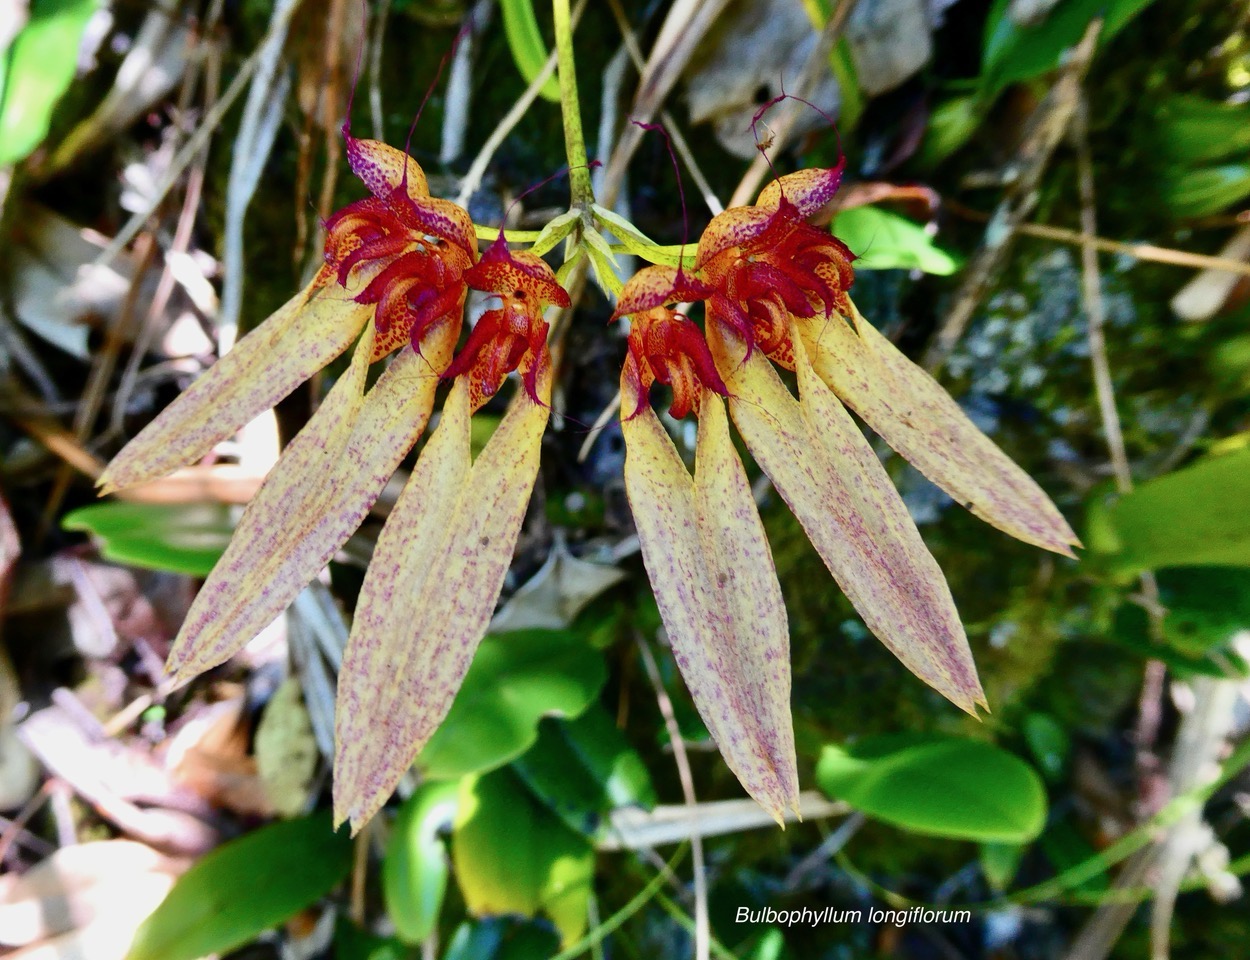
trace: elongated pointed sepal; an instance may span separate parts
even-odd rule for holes
[[[364,385],[372,348],[372,324],[357,347],[350,370],[340,378],[312,419],[296,436],[245,511],[227,549],[195,599],[169,655],[167,670],[183,681],[231,657],[279,615],[356,530],[400,462],[423,431],[431,411],[434,395],[454,340],[454,325],[448,325],[425,341],[423,357],[406,348],[367,394]]]
[[[521,394],[476,460],[470,463],[470,399],[466,378],[458,378],[439,422],[379,539],[363,585],[338,685],[334,803],[336,824],[349,820],[354,833],[379,810],[447,713],[488,624],[512,557],[537,473],[542,435],[548,418],[549,377],[540,378],[540,404]]]
[[[115,457],[98,480],[102,495],[159,478],[200,459],[222,440],[272,406],[349,347],[367,321],[374,307],[355,304],[342,289],[331,285],[316,287],[316,282],[298,294],[243,339],[164,410]]]
[[[910,670],[957,705],[972,714],[985,700],[962,625],[944,578],[875,453],[835,395],[815,376],[802,344],[796,336],[795,351],[801,400],[797,402],[761,354],[746,355],[745,346],[712,322],[708,339],[730,392],[732,417],[753,455],[800,522],[820,556],[869,627]]]
[[[1079,541],[1066,521],[1039,485],[975,426],[951,396],[930,375],[907,358],[863,317],[853,310],[854,328],[839,316],[800,321],[799,327],[817,375],[895,450],[971,512],[1014,538],[1069,556]]]
[[[690,476],[653,410],[645,404],[621,423],[627,446],[625,480],[646,566],[675,657],[698,710],[718,744],[726,762],[752,797],[782,824],[785,810],[798,808],[798,781],[791,719],[788,624],[773,561],[745,473],[731,440],[722,400],[706,389],[701,408],[695,479]]]

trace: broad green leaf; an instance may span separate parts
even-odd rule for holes
[[[1162,570],[1157,577],[1161,603],[1168,612],[1164,620],[1164,631],[1169,643],[1182,652],[1194,655],[1202,655],[1216,648],[1227,646],[1239,633],[1250,630],[1250,570],[1233,567],[1198,567]]]
[[[594,868],[594,851],[587,840],[566,826],[530,794],[512,772],[505,769],[464,780],[452,847],[456,876],[468,908],[473,915],[517,914],[532,918],[541,912],[551,919],[560,933],[563,945],[573,942],[585,929]]]
[[[0,57],[0,167],[10,166],[29,155],[47,136],[54,107],[73,81],[77,68],[79,45],[87,23],[100,4],[97,0],[33,0],[27,24]]]
[[[393,923],[398,937],[404,942],[418,944],[426,940],[435,928],[445,893],[448,876],[447,852],[438,833],[452,824],[458,802],[459,786],[453,783],[426,783],[400,807],[388,844],[382,870],[382,886],[387,912]]]
[[[333,833],[328,815],[319,815],[274,823],[227,843],[205,856],[178,880],[166,899],[139,929],[126,960],[194,960],[209,954],[223,953],[247,942],[317,901],[340,883],[350,871],[352,846],[346,832]]]
[[[1184,164],[1203,163],[1246,152],[1250,147],[1250,109],[1244,104],[1223,103],[1192,95],[1181,94],[1169,97],[1160,104],[1154,135],[1159,153],[1168,159]]]
[[[1184,217],[1198,217],[1215,213],[1250,194],[1250,163],[1232,163],[1198,168],[1182,166],[1172,167],[1159,176],[1157,183],[1160,198],[1174,215]]]
[[[1126,575],[1163,567],[1209,565],[1250,567],[1250,511],[1229,506],[1250,502],[1250,448],[1207,459],[1143,484],[1105,510],[1090,511],[1098,526],[1097,535],[1112,571]]]
[[[1138,604],[1127,602],[1115,613],[1112,635],[1114,639],[1145,656],[1161,659],[1180,676],[1200,675],[1217,677],[1244,676],[1250,668],[1232,644],[1233,638],[1250,628],[1250,570],[1238,567],[1190,567],[1161,570],[1157,577],[1161,604],[1168,611],[1163,620],[1163,645],[1155,640],[1145,612]]]
[[[839,211],[833,223],[833,231],[857,256],[856,269],[917,269],[930,274],[949,275],[959,268],[959,260],[935,245],[930,235],[919,225],[901,216],[874,206],[861,206]]]
[[[416,761],[428,779],[456,779],[463,775],[494,769],[521,755],[537,738],[538,719],[547,715],[577,716],[592,702],[607,677],[603,657],[578,635],[561,631],[532,630],[489,636],[483,640],[445,720]]]
[[[631,805],[654,806],[655,797],[648,773],[640,757],[629,745],[603,708],[595,705],[574,721],[546,720],[541,725],[537,742],[512,765],[513,770],[533,793],[574,830],[593,836],[600,829],[602,815],[618,807]]]
[[[1017,24],[1008,13],[1012,0],[995,0],[986,24],[982,71],[982,85],[989,98],[996,96],[1006,85],[1034,78],[1059,67],[1067,51],[1079,41],[1086,28],[1095,17],[1103,17],[1103,23],[1099,36],[1099,47],[1104,46],[1134,17],[1151,4],[1154,0],[1062,0],[1039,21],[1028,25]]]
[[[117,563],[202,577],[207,576],[224,551],[234,531],[241,510],[219,503],[185,504],[156,504],[113,501],[81,507],[65,516],[61,524],[66,530],[87,532],[97,539],[102,556]]]
[[[913,735],[888,735],[864,739],[846,747],[825,746],[816,771],[817,784],[831,797],[843,800],[866,814],[917,833],[975,841],[1019,843],[1035,839],[1045,824],[1047,805],[1043,785],[1035,771],[1018,757],[991,744],[962,738]]]
[[[500,5],[507,41],[517,67],[527,83],[531,83],[541,71],[548,57],[548,52],[539,29],[532,0],[501,0]],[[553,73],[539,90],[544,99],[559,103],[560,93],[558,80]]]

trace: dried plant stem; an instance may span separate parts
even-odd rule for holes
[[[486,170],[502,143],[517,125],[537,98],[541,89],[556,69],[557,52],[553,51],[537,75],[501,120],[494,131],[478,152],[461,182],[461,188],[455,202],[461,206],[466,206],[472,195],[480,185]],[[571,28],[575,29],[587,5],[588,0],[579,0],[571,13]]]
[[[693,785],[693,778],[681,733],[677,723],[670,698],[664,688],[657,664],[648,643],[642,636],[637,636],[637,641],[644,668],[656,694],[657,701],[671,742],[685,801],[692,812],[697,809],[698,804]],[[708,912],[706,876],[701,835],[693,830],[690,835],[693,867],[695,902],[695,960],[708,960],[710,953],[710,930]]]
[[[788,145],[804,105],[797,102],[787,102],[782,108],[781,114],[770,126],[773,132],[773,141],[770,147],[757,153],[730,199],[729,207],[746,205],[753,199],[770,168],[770,158],[774,157]],[[856,4],[856,0],[838,0],[804,66],[794,92],[801,97],[809,97],[828,65],[829,58],[846,23]]]

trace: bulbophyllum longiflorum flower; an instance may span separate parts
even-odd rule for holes
[[[832,200],[842,175],[839,168],[791,173],[768,186],[754,206],[731,209],[714,218],[699,241],[693,274],[671,267],[646,267],[623,287],[614,316],[632,316],[621,386],[626,486],[650,580],[681,672],[727,763],[751,795],[779,820],[798,804],[798,785],[789,702],[790,678],[787,619],[773,561],[744,470],[730,438],[726,404],[738,432],[870,629],[915,674],[970,714],[987,705],[949,588],[877,456],[846,410],[848,406],[899,453],[974,514],[1016,538],[1068,556],[1078,540],[1043,490],[975,427],[944,389],[862,318],[849,298],[853,255],[839,240],[806,222]],[[672,387],[674,418],[696,413],[699,420],[693,478],[649,403],[648,390],[656,379]],[[704,331],[671,306],[704,301]],[[797,373],[797,400],[773,366]]]
[[[534,482],[552,387],[544,308],[570,302],[550,268],[532,253],[511,253],[501,237],[481,257],[469,213],[451,202],[430,197],[424,173],[407,155],[377,141],[355,139],[345,132],[350,165],[372,195],[343,209],[328,221],[325,263],[309,285],[233,348],[121,451],[99,480],[103,494],[151,480],[194,461],[356,343],[350,366],[282,456],[244,513],[230,544],[199,593],[170,652],[167,669],[181,682],[231,657],[281,613],[355,531],[399,464],[426,427],[440,380],[455,378],[441,418],[381,535],[360,598],[339,682],[334,796],[336,817],[358,829],[383,803],[449,708],[499,596]],[[523,389],[478,458],[470,456],[470,416],[518,369]],[[468,287],[497,297],[453,360]],[[379,379],[367,389],[366,374],[371,363],[398,351]]]

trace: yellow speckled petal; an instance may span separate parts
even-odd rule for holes
[[[855,310],[855,329],[839,317],[800,321],[799,328],[818,376],[889,444],[954,499],[982,519],[1017,539],[1069,556],[1079,541],[1045,491],[976,427],[951,396],[927,372],[916,366]]]
[[[102,494],[156,479],[200,459],[219,442],[275,404],[345,350],[360,333],[374,307],[354,303],[342,288],[331,285],[318,288],[316,280],[241,340],[148,425],[111,462],[98,481]]]
[[[731,395],[730,406],[735,424],[755,457],[804,528],[826,565],[870,628],[908,668],[958,706],[975,715],[975,706],[986,703],[963,629],[944,578],[875,453],[833,393],[814,374],[801,342],[796,336],[795,355],[802,401],[797,402],[759,351],[747,358],[744,346],[714,322],[709,324],[709,342]]]
[[[458,378],[440,420],[380,537],[364,582],[338,685],[334,803],[336,824],[348,820],[355,832],[380,809],[448,711],[489,622],[512,557],[538,469],[541,440],[549,414],[550,377],[539,378],[539,405],[522,392],[477,459],[470,464],[469,390],[466,378]]]
[[[293,440],[244,513],[229,545],[197,596],[170,653],[167,669],[182,681],[228,659],[278,616],[360,525],[371,506],[428,421],[439,376],[455,341],[456,325],[446,324],[423,342],[423,357],[406,347],[367,394],[364,389],[373,337],[371,324],[355,351],[351,368],[338,381],[312,419]]]
[[[646,404],[621,424],[627,447],[625,480],[646,566],[678,665],[699,711],[727,762],[752,797],[782,824],[786,808],[798,810],[798,783],[790,708],[790,675],[787,619],[773,561],[745,472],[731,440],[722,400],[705,389],[700,418],[695,475],[692,479],[653,410]]]
[[[369,139],[358,139],[347,135],[346,139],[348,160],[354,173],[374,195],[386,200],[392,192],[406,182],[407,192],[412,200],[429,197],[427,178],[417,161],[400,150],[381,141]]]

